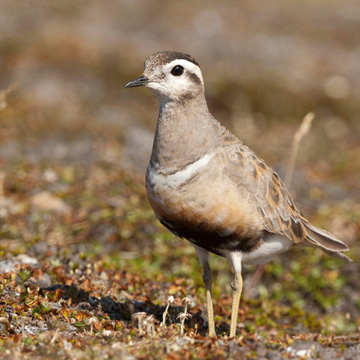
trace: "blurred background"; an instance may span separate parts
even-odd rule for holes
[[[305,115],[310,111],[316,114],[310,133],[301,142],[291,191],[303,213],[317,225],[328,229],[351,246],[350,256],[356,261],[352,264],[343,264],[317,251],[293,251],[268,265],[259,284],[249,296],[272,298],[322,311],[330,309],[348,313],[352,326],[360,326],[359,248],[360,230],[360,4],[358,0],[337,1],[333,0],[273,1],[245,0],[174,2],[158,0],[80,1],[24,1],[0,0],[0,247],[3,257],[25,253],[43,259],[50,249],[69,249],[73,262],[105,257],[108,265],[124,267],[133,271],[190,277],[201,285],[201,270],[193,250],[186,242],[175,238],[158,225],[147,203],[143,185],[158,113],[158,101],[145,89],[124,89],[125,83],[142,74],[144,58],[159,50],[175,50],[192,54],[200,63],[205,81],[208,104],[213,115],[284,176],[294,135]],[[227,282],[231,277],[229,266],[221,259],[213,258],[218,294],[231,290]],[[342,325],[338,322],[334,325],[339,331]],[[255,270],[251,267],[246,278]]]

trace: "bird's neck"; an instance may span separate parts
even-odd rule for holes
[[[221,125],[213,118],[209,112],[205,98],[179,104],[175,102],[171,101],[164,103],[160,102],[160,110],[159,115],[150,162],[152,167],[158,171],[169,173],[175,172],[189,164],[194,162],[216,148],[219,144],[221,140]]]

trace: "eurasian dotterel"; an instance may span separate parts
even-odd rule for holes
[[[212,298],[212,278],[209,260],[209,252],[228,258],[233,267],[235,275],[232,285],[233,297],[230,332],[230,337],[235,336],[238,311],[243,282],[241,273],[243,264],[262,264],[291,247],[319,247],[328,254],[343,259],[352,261],[342,253],[349,247],[329,232],[315,227],[301,214],[277,173],[211,115],[206,102],[203,77],[198,63],[192,56],[183,53],[168,51],[160,51],[146,58],[143,75],[127,83],[126,88],[142,86],[150,89],[160,101],[160,109],[151,157],[146,174],[146,188],[149,201],[159,221],[177,236],[187,239],[195,248],[203,269],[203,279],[206,286],[207,305],[210,337],[215,335],[215,329]]]

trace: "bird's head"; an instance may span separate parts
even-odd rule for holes
[[[149,88],[159,99],[162,104],[170,101],[180,102],[184,102],[195,99],[200,95],[204,96],[204,84],[202,74],[199,65],[196,60],[189,55],[178,52],[166,51],[162,51],[154,54],[147,58],[144,65],[144,73],[139,77],[129,82],[124,86],[127,88],[141,86]]]

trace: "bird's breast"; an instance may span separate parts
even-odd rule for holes
[[[147,173],[146,184],[148,199],[157,217],[166,227],[177,235],[186,238],[192,242],[210,251],[221,255],[223,249],[231,250],[248,251],[257,246],[261,238],[261,232],[263,228],[262,219],[254,205],[245,191],[238,188],[221,170],[221,164],[216,163],[216,156],[210,154],[185,168],[171,174],[165,175],[154,171],[149,164]]]

